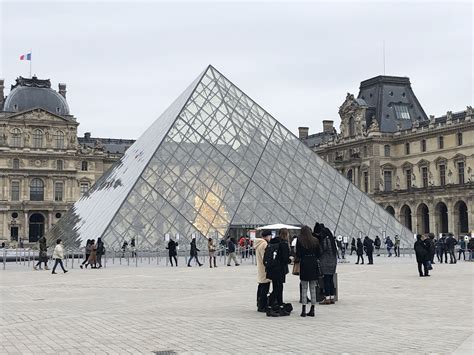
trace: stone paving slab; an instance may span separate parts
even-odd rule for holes
[[[454,265],[435,265],[431,278],[418,278],[414,258],[391,258],[381,257],[375,259],[375,265],[356,265],[352,263],[338,265],[339,294],[340,300],[336,305],[317,306],[315,318],[299,318],[298,289],[298,278],[290,274],[285,285],[285,300],[294,304],[295,311],[290,317],[270,318],[255,311],[256,283],[255,266],[249,264],[236,267],[220,266],[216,269],[180,266],[175,268],[144,264],[139,267],[111,264],[106,269],[90,270],[71,269],[69,273],[53,275],[46,271],[34,271],[22,265],[8,264],[6,270],[0,270],[0,354],[172,354],[333,354],[396,354],[400,353],[473,354],[473,263],[461,262]]]

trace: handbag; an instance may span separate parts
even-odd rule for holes
[[[292,274],[295,275],[299,275],[300,273],[300,264],[299,262],[295,262],[293,265],[293,267]]]

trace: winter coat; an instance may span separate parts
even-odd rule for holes
[[[53,252],[53,258],[56,259],[64,259],[64,249],[62,245],[61,244],[57,244]]]
[[[436,250],[434,240],[430,238],[429,238],[424,242],[426,242],[429,248],[429,254],[430,258],[429,258],[431,261],[436,253]]]
[[[393,245],[393,241],[389,238],[387,237],[386,241],[385,244],[386,242],[386,247],[390,249],[392,248],[394,244]]]
[[[105,254],[105,250],[104,243],[101,241],[97,243],[97,249],[96,251],[97,255],[103,255]]]
[[[97,260],[96,255],[97,253],[96,244],[93,244],[91,250],[91,252],[88,259],[88,263],[91,264],[96,264]]]
[[[297,242],[296,247],[296,254],[300,261],[300,280],[307,281],[317,280],[320,276],[319,274],[318,259],[320,255],[320,248],[316,247],[311,249],[304,248],[300,242]]]
[[[200,251],[197,247],[196,244],[196,240],[194,239],[193,238],[190,244],[191,248],[190,249],[190,256],[197,256],[197,252]]]
[[[288,274],[289,270],[288,266],[291,262],[290,257],[290,251],[288,243],[285,241],[283,241],[278,237],[271,240],[269,244],[279,244],[279,247],[277,256],[279,259],[279,263],[277,267],[272,268],[271,272],[267,273],[267,278],[272,279],[270,280],[285,282],[286,278],[286,274]]]
[[[468,247],[467,245],[468,250],[474,250],[474,239],[472,238],[471,238],[468,243]]]
[[[362,241],[357,240],[359,241],[357,241],[357,245],[356,254],[359,256],[363,256],[363,245]]]
[[[356,250],[356,242],[354,238],[352,238],[351,245],[351,250]]]
[[[168,249],[170,257],[177,256],[177,253],[176,248],[178,244],[178,243],[172,240],[171,239],[168,243],[168,246],[165,248]]]
[[[234,253],[236,249],[236,246],[232,239],[229,239],[228,244],[228,252],[230,253]]]
[[[257,238],[259,239],[255,239],[254,243],[256,260],[257,270],[257,282],[260,283],[267,283],[271,281],[270,279],[267,279],[266,274],[265,267],[263,263],[263,259],[265,251],[266,248],[268,244],[267,241],[261,238]]]
[[[214,253],[216,251],[216,247],[215,243],[211,240],[212,241],[208,241],[208,252],[210,253]]]
[[[364,238],[363,247],[364,247],[367,254],[373,252],[373,246],[374,242],[369,238]]]
[[[326,232],[320,242],[321,252],[320,260],[321,272],[326,275],[330,275],[336,273],[337,259],[337,250],[335,240],[331,233]]]
[[[466,248],[466,244],[464,240],[465,239],[461,239],[460,244],[459,242],[460,246],[460,250],[465,250]]]
[[[429,254],[429,246],[426,242],[419,239],[414,244],[414,248],[417,262],[422,262],[422,263],[427,261],[430,259]]]
[[[46,252],[47,250],[47,242],[45,237],[44,236],[39,239],[39,250],[43,252]]]
[[[457,245],[457,243],[456,239],[452,236],[451,236],[447,238],[446,242],[446,246],[448,250],[450,250],[454,249],[455,245]]]
[[[379,237],[376,237],[374,241],[375,248],[380,248],[381,244],[381,241]]]
[[[85,251],[86,255],[90,255],[93,245],[90,243],[85,246]]]

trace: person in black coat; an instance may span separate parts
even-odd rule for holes
[[[196,240],[194,236],[190,244],[190,258],[188,262],[188,267],[191,267],[190,263],[193,258],[197,261],[198,265],[201,267],[203,264],[200,263],[198,257],[197,252],[200,251],[197,247],[196,244]]]
[[[177,255],[177,249],[178,243],[174,241],[171,237],[166,248],[167,250],[168,248],[169,256],[169,260],[172,268],[173,266],[173,258],[174,260],[177,268],[178,264]]]
[[[429,248],[429,244],[425,242],[425,237],[419,234],[418,233],[416,242],[414,244],[414,248],[418,265],[418,270],[420,278],[421,277],[425,276],[429,276],[428,267],[428,261],[430,257]],[[423,264],[424,274],[422,271],[422,266]]]
[[[374,246],[376,251],[376,255],[379,256],[380,256],[380,253],[381,241],[378,235],[375,238],[374,242]]]
[[[301,296],[302,309],[301,316],[303,317],[310,316],[314,317],[314,309],[317,301],[316,298],[316,291],[317,281],[320,275],[319,274],[318,259],[320,255],[320,251],[319,240],[312,236],[311,230],[308,226],[304,226],[301,230],[301,234],[298,238],[296,246],[296,254],[300,261],[300,279],[302,291]],[[308,286],[310,290],[311,300],[311,307],[310,312],[306,313],[307,296]]]
[[[272,280],[272,292],[269,299],[273,311],[279,311],[280,315],[287,315],[283,308],[284,304],[283,299],[283,286],[286,280],[286,275],[289,271],[288,264],[291,263],[290,257],[289,240],[288,242],[289,234],[288,230],[285,228],[279,231],[279,236],[269,241],[269,244],[278,244],[278,249],[277,253],[278,263],[270,269],[266,269],[267,277],[268,279]]]
[[[97,241],[96,258],[98,266],[98,268],[102,268],[102,262],[101,264],[102,258],[102,257],[105,253],[105,247],[100,237],[99,237]]]
[[[434,235],[431,234],[426,240],[429,246],[430,258],[431,264],[435,264],[434,259],[434,257],[436,253],[436,249],[435,244]]]
[[[368,263],[369,265],[373,264],[373,248],[374,250],[373,244],[374,244],[373,240],[366,236],[364,239],[363,246],[365,250],[366,254],[368,258]]]
[[[450,259],[450,264],[455,264],[456,262],[455,252],[454,251],[455,247],[458,243],[452,234],[450,234],[446,240],[446,246],[448,253],[449,251]]]
[[[363,261],[360,263],[363,264],[364,264],[363,251],[363,244],[361,240],[361,238],[357,238],[357,242],[356,253],[358,258],[356,264],[359,264],[359,260]]]
[[[351,252],[350,254],[351,256],[354,251],[355,253],[357,249],[356,248],[356,242],[354,237],[352,237],[351,246]]]
[[[319,240],[321,252],[320,259],[319,257],[320,263],[321,273],[323,274],[325,299],[318,303],[324,305],[335,304],[335,298],[334,275],[336,273],[337,263],[337,248],[336,244],[335,239],[331,231],[322,224],[321,225],[321,232]]]

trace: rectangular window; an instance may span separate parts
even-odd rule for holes
[[[363,150],[364,157],[367,157],[368,155],[368,148],[369,147],[365,146],[364,145]]]
[[[457,133],[457,145],[459,146],[463,145],[463,137],[462,133]]]
[[[440,182],[440,186],[445,186],[446,184],[446,167],[443,163],[442,165],[439,165]]]
[[[394,105],[396,116],[397,119],[405,119],[409,120],[410,119],[410,115],[408,109],[409,108],[405,105]]]
[[[364,191],[367,193],[369,192],[369,182],[368,171],[364,171],[363,174]]]
[[[81,170],[84,171],[88,171],[88,162],[86,161],[82,161],[81,166]]]
[[[392,191],[392,172],[390,171],[384,171],[384,191],[388,191],[386,192]]]
[[[20,199],[20,182],[18,181],[12,181],[11,184],[11,201],[19,201]]]
[[[87,193],[87,192],[89,188],[89,184],[87,183],[81,183],[80,186],[80,193],[82,197],[85,193]]]
[[[411,169],[407,169],[406,172],[406,188],[409,189],[412,187],[412,173]]]
[[[406,143],[405,146],[405,154],[408,155],[410,154],[410,143]]]
[[[428,168],[426,167],[422,167],[422,180],[423,186],[424,188],[428,187]]]
[[[56,182],[55,185],[54,200],[57,201],[62,201],[63,199],[63,190],[64,190],[63,186],[64,186],[63,182]]]
[[[61,160],[57,160],[57,170],[62,171],[63,169],[63,161]]]
[[[464,179],[464,162],[459,162],[457,163],[458,171],[458,183],[460,184],[464,184],[465,180]]]
[[[391,153],[390,152],[390,145],[385,145],[384,148],[384,156],[389,157]]]
[[[438,148],[440,149],[444,149],[444,138],[445,137],[441,136],[439,137],[438,138]]]
[[[422,152],[426,152],[426,140],[423,139],[421,142],[421,150]]]

